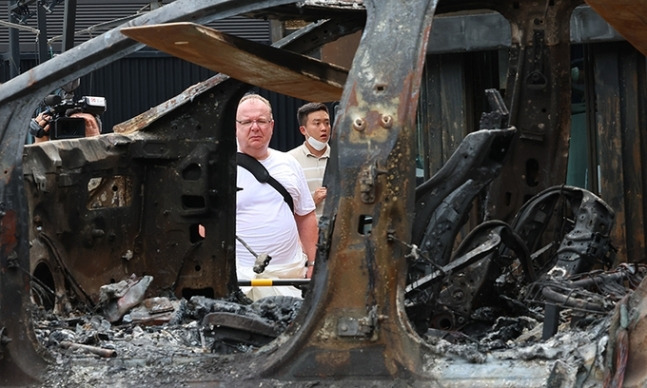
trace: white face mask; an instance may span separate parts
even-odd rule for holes
[[[307,139],[308,144],[310,144],[315,150],[320,151],[326,148],[327,144],[327,143],[322,142],[310,136]]]

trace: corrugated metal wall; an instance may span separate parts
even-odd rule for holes
[[[108,102],[108,108],[102,117],[104,130],[109,130],[116,124],[128,119],[181,93],[184,89],[213,75],[212,71],[152,50],[142,50],[96,71],[82,78],[81,85],[76,92],[77,97],[85,95],[105,96]],[[271,147],[281,150],[288,150],[300,144],[304,139],[299,132],[295,112],[304,101],[266,91],[257,91],[270,100],[273,106],[276,125]],[[145,8],[149,1],[140,0],[130,1],[112,1],[107,5],[105,1],[95,0],[78,0],[77,11],[76,31],[82,30],[99,23],[103,23],[134,14]],[[234,17],[210,23],[210,26],[227,33],[266,44],[271,43],[269,21]],[[20,32],[21,58],[20,68],[23,72],[37,65],[37,44],[33,33]],[[53,13],[47,16],[49,37],[62,34],[63,4],[56,6]],[[0,51],[4,52],[8,51],[8,28],[0,26]],[[0,18],[8,21],[8,2],[0,1]],[[0,82],[5,81],[9,78],[9,67],[7,62],[0,70]],[[93,36],[86,35],[77,37],[75,44],[79,44]],[[28,20],[27,25],[36,27],[36,16]],[[35,4],[30,8],[35,11]]]
[[[151,1],[147,0],[134,0],[130,1],[120,0],[115,1],[95,0],[77,0],[77,6],[75,24],[75,32],[83,31],[95,27],[93,31],[77,35],[75,39],[75,46],[115,26],[100,28],[99,25],[108,23],[149,10],[147,6]],[[224,32],[262,43],[270,43],[270,29],[268,21],[242,18],[243,17],[233,17],[213,22],[208,25]],[[53,8],[52,13],[46,15],[48,40],[63,34],[63,24],[64,4],[59,4]],[[34,32],[20,31],[19,36],[21,52],[37,52],[37,36]],[[0,52],[8,52],[9,27],[0,26]],[[0,20],[9,21],[9,1],[0,1]],[[23,25],[37,29],[37,18],[34,14]],[[52,43],[53,51],[60,51],[60,38]],[[27,7],[30,13],[36,13],[36,2]],[[173,1],[165,0],[165,5]]]
[[[211,71],[177,58],[158,53],[144,52],[134,54],[98,70],[81,79],[81,83],[75,94],[78,97],[86,95],[103,96],[107,99],[108,109],[102,116],[104,131],[109,130],[116,124],[126,120],[177,95],[190,86],[216,74]],[[305,101],[257,88],[255,91],[267,98],[272,105],[276,124],[272,141],[270,147],[286,151],[302,143],[303,138],[298,129],[296,111]],[[23,60],[22,66],[26,68],[34,66],[36,62],[34,58]]]

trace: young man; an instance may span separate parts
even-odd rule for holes
[[[237,187],[242,188],[237,193],[236,226],[237,237],[248,245],[257,254],[267,253],[272,259],[262,274],[256,274],[253,269],[256,258],[241,242],[237,241],[236,253],[238,279],[271,278],[269,279],[311,277],[316,252],[317,228],[314,203],[311,196],[301,167],[293,157],[285,153],[269,148],[274,125],[270,103],[260,95],[252,94],[243,97],[239,103],[236,116],[236,134],[239,151],[256,159],[266,168],[270,175],[284,187],[293,199],[294,213],[290,208],[285,199],[271,184],[259,182],[250,171],[238,165],[237,172]],[[278,287],[254,287],[246,294],[254,300],[271,295],[283,295],[300,296],[302,291],[290,286]]]
[[[331,131],[331,127],[328,108],[325,104],[319,103],[308,103],[299,108],[297,115],[300,133],[304,134],[305,140],[303,144],[287,152],[295,157],[302,167],[307,180],[310,191],[316,206],[316,214],[318,220],[321,215],[327,192],[326,187],[322,187],[322,183],[326,165],[330,155],[330,148],[328,144]]]

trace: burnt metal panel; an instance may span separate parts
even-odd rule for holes
[[[33,339],[33,330],[28,323],[29,285],[29,247],[27,237],[30,223],[23,181],[22,157],[27,129],[26,124],[39,101],[49,92],[96,69],[137,50],[141,46],[117,33],[103,35],[105,39],[92,40],[80,45],[9,81],[0,88],[0,126],[0,136],[3,146],[0,152],[1,175],[0,195],[2,206],[1,226],[3,242],[0,252],[0,325],[7,336],[12,338],[5,348],[9,353],[2,357],[16,363],[18,369],[37,378],[45,371],[43,358],[37,353],[38,346]],[[269,4],[242,0],[213,2],[205,1],[175,2],[128,23],[133,26],[143,23],[159,23],[192,19],[198,22],[212,20],[246,12]],[[220,241],[233,241],[233,236],[222,235],[201,245],[212,254],[204,253],[205,260],[226,269],[222,272],[205,271],[205,276],[211,279],[207,282],[217,288],[213,295],[222,294],[224,289],[235,287],[232,258],[227,255],[217,255],[217,251],[233,252],[231,246]],[[226,152],[215,153],[214,163],[229,169],[234,168],[226,162],[231,156]],[[217,177],[216,171],[212,171],[208,177],[210,183],[220,182],[233,190],[234,185],[226,185],[227,181]],[[217,125],[217,120],[206,120],[204,128],[212,128]],[[222,233],[233,233],[233,227],[222,224]],[[235,195],[219,193],[232,202]],[[216,225],[215,216],[213,221],[204,223],[208,226]],[[208,108],[210,114],[215,114],[212,103]],[[219,282],[215,279],[224,276],[227,280]],[[234,153],[233,140],[228,150]],[[231,210],[234,205],[223,203]],[[283,3],[277,0],[270,3],[277,4]],[[208,106],[200,106],[196,109],[203,109]],[[234,217],[225,217],[232,222]],[[235,174],[229,173],[230,180]],[[226,99],[231,96],[220,96]]]
[[[526,200],[556,182],[565,182],[568,147],[570,132],[570,47],[569,24],[571,13],[577,2],[565,2],[540,4],[524,2],[501,12],[510,19],[513,39],[510,55],[505,100],[510,109],[510,125],[519,129],[519,137],[511,152],[511,159],[489,190],[488,210],[492,217],[507,221]]]
[[[647,2],[643,0],[625,1],[591,0],[586,1],[598,13],[613,26],[639,51],[644,55],[647,55],[647,39],[643,31],[647,28],[647,23],[644,16],[647,12]]]
[[[414,158],[415,126],[419,84],[422,75],[427,39],[436,5],[435,1],[403,2],[368,1],[366,5],[368,14],[366,26],[340,104],[342,108],[335,123],[331,154],[324,183],[334,174],[336,184],[331,186],[320,223],[320,238],[317,262],[326,264],[316,267],[312,288],[305,300],[327,302],[314,304],[298,318],[291,331],[292,336],[273,351],[273,358],[264,360],[259,372],[263,375],[292,379],[305,379],[320,376],[340,376],[388,379],[409,376],[421,370],[422,346],[399,306],[398,297],[386,289],[403,287],[405,279],[404,247],[397,241],[409,241],[411,232],[404,225],[412,216],[414,198],[412,189],[415,185],[415,167],[413,163],[398,163]],[[362,232],[361,222],[369,216],[373,219],[371,233]],[[401,38],[397,41],[381,39],[397,29]]]
[[[429,162],[422,167],[426,169],[425,177],[429,177],[439,170],[454,151],[465,135],[476,128],[472,125],[467,114],[469,102],[466,97],[466,79],[465,58],[457,54],[448,54],[429,56],[425,64],[425,75],[422,90],[422,98],[418,114],[420,131],[425,141],[419,144],[420,150],[425,153],[423,160]]]
[[[574,9],[572,13],[570,31],[572,43],[587,43],[624,40],[621,35],[598,14],[588,6],[582,5]]]
[[[647,126],[646,103],[645,57],[625,43],[621,45],[599,45],[591,54],[594,77],[592,100],[588,104],[594,122],[591,127],[596,143],[597,152],[591,168],[598,172],[599,183],[597,189],[599,193],[616,212],[618,221],[613,231],[613,237],[618,249],[618,256],[621,261],[645,262],[645,240],[644,219],[646,212],[643,198],[645,193],[646,181],[645,173],[641,167],[645,163],[646,147],[643,135]]]
[[[418,144],[422,166],[425,170],[424,176],[428,178],[438,171],[467,134],[479,129],[480,114],[488,109],[485,102],[485,95],[482,91],[491,88],[497,88],[500,82],[497,76],[498,64],[497,52],[470,52],[468,53],[451,53],[428,55],[425,64],[425,72],[421,89],[421,98],[418,116],[419,139]]]
[[[201,66],[220,72],[243,82],[265,88],[277,92],[306,100],[327,102],[340,100],[347,74],[347,70],[331,64],[303,55],[246,40],[194,23],[176,23],[167,25],[155,25],[125,28],[120,29],[122,33],[138,41]],[[159,40],[160,35],[172,37],[172,39]]]
[[[621,382],[624,378],[624,387],[637,387],[644,386],[647,379],[647,374],[644,367],[644,361],[647,356],[647,349],[644,345],[644,340],[647,335],[647,291],[647,280],[643,280],[637,288],[635,293],[628,298],[623,299],[620,306],[614,315],[610,331],[612,335],[607,350],[615,356],[615,361],[613,366]],[[624,356],[626,364],[626,370],[618,370],[621,368],[620,361]]]
[[[510,25],[504,16],[496,12],[462,15],[453,15],[439,16],[434,22],[434,27],[431,33],[428,54],[434,54],[487,50],[495,50],[510,47],[511,39]],[[570,24],[570,35],[572,43],[581,43],[611,41],[619,41],[623,40],[622,36],[593,10],[587,6],[578,6],[573,12]]]

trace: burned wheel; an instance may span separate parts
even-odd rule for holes
[[[297,298],[282,296],[277,296],[260,299],[249,306],[245,306],[236,311],[218,311],[207,314],[202,320],[203,334],[208,338],[212,339],[211,351],[215,353],[227,353],[243,352],[252,348],[256,348],[266,345],[282,333],[293,320],[301,305],[302,301]]]

